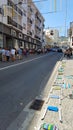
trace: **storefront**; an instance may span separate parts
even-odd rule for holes
[[[17,29],[12,27],[13,26],[8,26],[1,24],[0,25],[1,28],[0,29],[0,47],[11,48],[13,47],[16,48],[16,49],[20,47],[25,48],[32,49],[36,49],[40,46],[41,48],[41,44],[40,41],[39,41],[36,39],[32,38],[32,37],[22,33],[22,32]],[[2,31],[1,27],[2,28],[4,29]]]

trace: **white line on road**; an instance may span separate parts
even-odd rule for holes
[[[32,59],[26,61],[20,62],[22,63],[17,63],[12,65],[6,66],[2,68],[0,68],[0,70],[4,70],[9,68],[17,66],[30,62],[38,59],[42,57],[46,57],[46,55],[42,56]]]

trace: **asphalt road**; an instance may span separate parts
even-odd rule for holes
[[[19,114],[23,109],[30,101],[34,100],[36,96],[40,94],[44,87],[46,83],[49,78],[52,71],[57,61],[60,60],[60,59],[62,55],[61,53],[53,52],[54,53],[50,53],[43,55],[37,55],[37,57],[32,60],[31,58],[29,61],[21,61],[20,63],[12,65],[11,67],[10,65],[7,67],[2,69],[1,67],[0,72],[0,130],[6,130],[6,129],[10,124]]]

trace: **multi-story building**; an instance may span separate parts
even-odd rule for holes
[[[59,33],[59,31],[55,29],[49,28],[51,29],[45,29],[45,34],[49,39],[48,44],[52,46],[57,45],[58,45]]]
[[[27,19],[27,33],[29,36],[30,34],[33,39],[34,37],[34,45],[32,44],[30,44],[31,47],[36,48],[37,48],[38,45],[39,48],[41,44],[42,47],[43,37],[44,33],[43,35],[44,25],[44,19],[39,11],[35,5],[32,1],[33,0],[28,0],[27,4],[28,3]],[[36,44],[36,42],[37,43],[37,47]]]
[[[68,31],[68,35],[70,46],[71,47],[73,48],[73,22],[70,22],[70,27]]]
[[[69,46],[68,37],[64,36],[60,36],[59,39],[58,43],[59,41],[59,46],[63,48],[64,47],[68,47]]]
[[[21,47],[26,48],[30,48],[28,49],[34,48],[38,48],[42,46],[43,38],[44,21],[44,18],[43,17],[35,5],[32,1],[33,0],[23,0],[23,3],[22,0],[4,0],[0,2],[0,46],[3,47],[13,47],[17,48],[21,46]]]

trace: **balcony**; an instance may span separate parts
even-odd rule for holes
[[[28,6],[28,12],[33,13],[33,8],[32,10],[31,6]]]
[[[27,33],[27,34],[32,36],[32,32],[28,30]]]
[[[27,24],[32,24],[32,22],[31,18],[27,18]]]
[[[21,25],[18,24],[14,21],[13,21],[11,17],[7,16],[8,22],[8,24],[10,24],[15,27],[21,30],[23,29]]]
[[[36,29],[40,31],[41,31],[41,28],[39,26],[35,25],[35,29]]]
[[[35,15],[35,19],[39,21],[41,24],[41,20],[39,14],[36,13]]]
[[[35,35],[35,39],[36,37],[39,41],[40,39],[41,38],[37,35]]]
[[[15,5],[12,1],[8,0],[8,1],[7,5],[11,6],[13,10],[14,9],[16,11],[22,16],[23,14],[22,10],[19,9],[16,4]]]
[[[27,26],[27,30],[31,30],[31,24],[28,24]]]

